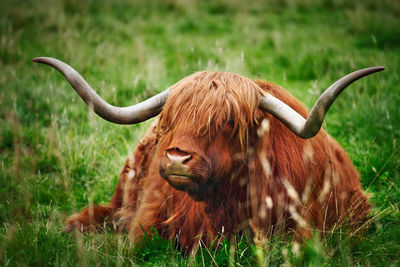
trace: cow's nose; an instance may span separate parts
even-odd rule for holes
[[[167,165],[184,165],[188,163],[192,158],[192,155],[178,148],[171,148],[173,149],[168,149],[166,155],[169,160],[169,164]]]

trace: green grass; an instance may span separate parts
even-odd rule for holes
[[[149,265],[281,265],[400,265],[400,27],[400,5],[398,1],[291,0],[249,1],[182,1],[178,0],[134,1],[90,1],[67,0],[19,1],[5,0],[0,2],[0,262],[2,266],[46,265]],[[33,64],[30,59],[39,56],[57,57],[75,67],[107,101],[123,106],[145,99],[195,71],[204,69],[236,72],[250,78],[274,81],[287,89],[310,108],[323,89],[338,78],[354,70],[368,66],[385,65],[387,70],[356,82],[339,98],[328,113],[325,128],[345,148],[362,177],[363,188],[372,195],[372,225],[364,235],[355,238],[340,229],[325,240],[316,238],[299,247],[286,241],[272,240],[262,248],[239,236],[235,242],[222,241],[209,249],[203,248],[193,257],[182,256],[173,243],[158,237],[150,238],[131,246],[126,234],[68,235],[62,232],[65,217],[93,202],[106,202],[112,194],[125,159],[151,122],[130,126],[118,126],[104,121],[91,113],[59,73],[47,67]]]

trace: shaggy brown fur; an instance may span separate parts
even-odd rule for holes
[[[370,209],[366,196],[362,190],[358,175],[352,163],[339,144],[322,130],[313,138],[306,140],[299,138],[273,116],[258,109],[259,95],[269,93],[283,101],[304,116],[308,113],[301,103],[280,87],[271,83],[258,81],[253,82],[236,74],[204,71],[191,75],[171,87],[171,93],[158,120],[153,124],[137,147],[133,155],[127,159],[114,194],[109,204],[87,208],[67,220],[67,230],[76,228],[82,231],[101,229],[105,223],[113,223],[120,230],[127,229],[134,240],[140,239],[144,232],[151,232],[152,226],[161,234],[170,239],[176,238],[184,251],[195,251],[201,239],[207,246],[219,233],[229,237],[240,231],[248,229],[253,233],[267,237],[282,231],[289,232],[300,238],[309,237],[312,230],[327,231],[345,219],[353,228],[362,225]],[[166,152],[193,156],[188,164],[191,177],[191,183],[182,183],[171,180],[165,173]]]

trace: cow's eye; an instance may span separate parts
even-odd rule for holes
[[[234,120],[231,118],[229,118],[228,123],[230,127],[233,127],[234,125]]]

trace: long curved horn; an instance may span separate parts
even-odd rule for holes
[[[384,67],[371,67],[363,69],[351,73],[343,77],[331,85],[319,98],[309,114],[307,120],[286,104],[280,100],[269,94],[261,97],[259,104],[259,108],[273,115],[283,123],[294,133],[298,136],[305,139],[315,136],[319,131],[325,116],[328,110],[334,101],[345,88],[355,81],[363,77],[376,72],[384,70]]]
[[[40,57],[33,59],[33,62],[42,63],[49,65],[53,67],[63,74],[68,81],[78,94],[95,113],[104,119],[111,122],[119,124],[133,124],[141,122],[156,116],[161,110],[169,95],[169,91],[168,89],[142,102],[132,106],[126,107],[116,107],[108,103],[99,96],[84,79],[80,74],[67,64],[54,58],[46,57]]]

